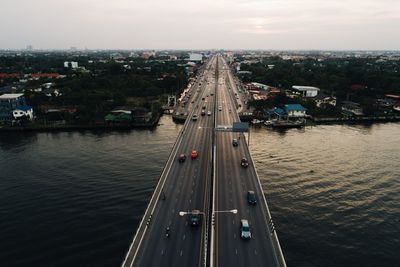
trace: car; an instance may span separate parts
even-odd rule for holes
[[[240,235],[242,239],[251,239],[251,235],[250,226],[248,220],[244,219],[241,219],[240,226]]]
[[[206,105],[203,105],[202,108],[204,111],[206,109]]]
[[[197,150],[192,150],[191,154],[191,158],[194,159],[196,159],[198,157],[198,153]]]
[[[205,110],[202,110],[201,112],[201,116],[205,116],[206,114]]]
[[[237,139],[233,139],[232,141],[232,145],[235,147],[237,147],[239,144]]]
[[[185,161],[186,159],[186,155],[182,153],[182,154],[179,155],[178,161],[181,163]]]
[[[205,97],[202,97],[202,100],[205,100]]]
[[[189,217],[189,221],[191,226],[196,226],[200,225],[201,221],[201,215],[202,215],[200,211],[198,210],[194,210],[190,213]]]
[[[194,100],[192,100],[191,103],[194,103]]]
[[[222,111],[222,106],[219,106],[218,109],[220,111]]]
[[[192,117],[192,121],[197,121],[198,117],[197,113],[196,115],[195,113]]]
[[[211,111],[208,111],[207,114],[209,116],[213,115],[212,114]]]
[[[257,203],[255,193],[254,191],[248,191],[247,194],[247,200],[249,204],[254,205]]]
[[[247,168],[249,166],[249,162],[248,161],[244,156],[241,160],[241,165],[243,168]]]

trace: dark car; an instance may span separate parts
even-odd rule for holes
[[[190,214],[189,219],[191,227],[192,226],[198,226],[201,222],[201,212],[198,210],[193,210]]]
[[[202,110],[201,112],[201,116],[205,116],[206,114],[205,110]]]
[[[232,145],[235,147],[239,146],[237,145],[239,144],[237,139],[233,139],[232,141]]]
[[[184,154],[180,154],[178,160],[178,161],[182,163],[183,162],[186,160],[186,155]]]
[[[245,168],[247,168],[249,165],[249,163],[247,159],[243,157],[241,160],[241,166]]]
[[[257,203],[255,193],[254,191],[248,191],[247,194],[247,200],[249,204],[254,205]]]

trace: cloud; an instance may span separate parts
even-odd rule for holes
[[[0,48],[24,47],[28,44],[44,48],[67,48],[71,46],[99,48],[232,48],[289,48],[288,44],[304,48],[343,47],[343,37],[349,49],[377,49],[376,45],[382,45],[381,49],[399,49],[400,39],[396,25],[400,25],[400,0],[323,0],[196,0],[115,0],[111,1],[99,0],[34,0],[3,0],[0,12],[0,29],[2,33]],[[383,39],[383,43],[369,42],[377,36]],[[312,38],[307,42],[298,42],[302,38]],[[314,45],[319,47],[307,47],[307,44]],[[387,36],[380,34],[384,30]]]

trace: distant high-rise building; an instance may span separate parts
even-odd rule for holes
[[[33,46],[31,45],[27,45],[26,50],[31,51],[33,50]]]

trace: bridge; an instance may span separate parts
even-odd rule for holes
[[[239,121],[238,110],[241,97],[231,72],[223,57],[216,54],[204,64],[195,81],[191,86],[184,105],[179,108],[179,114],[187,118],[176,141],[143,217],[121,267],[144,266],[286,266],[273,221],[243,132],[234,132],[229,126]],[[240,222],[244,219],[250,223],[251,239],[242,240]],[[256,205],[249,205],[247,197],[247,191],[254,191],[257,201]],[[199,225],[193,226],[191,219],[194,210],[200,220]],[[248,160],[248,167],[241,166],[242,157]],[[191,159],[192,150],[197,150],[198,157]],[[181,154],[186,154],[186,159],[182,162],[178,160]],[[166,237],[165,230],[169,226],[170,236]],[[237,139],[237,145],[233,146],[233,139]],[[227,125],[220,132],[221,125]]]

